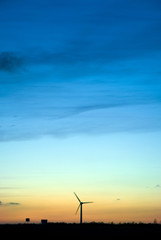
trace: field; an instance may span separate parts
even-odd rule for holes
[[[156,239],[161,236],[161,225],[159,224],[119,224],[107,224],[91,223],[79,225],[79,224],[52,223],[51,223],[45,225],[39,224],[10,224],[0,225],[1,236],[3,236],[6,238],[12,238],[16,237],[16,239],[56,239],[111,239],[109,240],[118,239],[147,239],[145,238],[152,239]]]

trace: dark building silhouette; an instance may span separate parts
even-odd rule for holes
[[[30,222],[30,218],[26,218],[26,223],[29,223]]]
[[[46,219],[41,219],[41,223],[44,225],[47,224],[48,220]]]

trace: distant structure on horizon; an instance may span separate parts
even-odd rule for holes
[[[82,224],[82,206],[83,204],[94,203],[92,202],[81,202],[81,201],[75,192],[74,193],[80,204],[79,205],[77,209],[75,214],[77,214],[77,213],[80,207],[80,224]]]
[[[41,223],[42,225],[46,225],[48,222],[48,220],[46,219],[41,219]]]
[[[26,218],[26,223],[29,223],[30,222],[30,218]]]

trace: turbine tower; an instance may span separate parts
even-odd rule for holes
[[[77,214],[77,213],[80,207],[80,224],[82,224],[82,206],[83,204],[94,203],[92,202],[81,202],[81,201],[75,192],[74,193],[80,204],[79,205],[77,209],[75,214]]]

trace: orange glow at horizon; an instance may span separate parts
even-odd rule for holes
[[[1,206],[1,210],[0,223],[24,223],[26,218],[29,217],[33,223],[40,223],[41,219],[45,218],[50,222],[65,222],[69,223],[72,222],[79,223],[79,212],[75,216],[75,212],[79,204],[79,202],[73,196],[66,199],[58,197],[43,197],[38,196],[33,198],[29,198],[26,200],[23,199],[22,204],[18,206]],[[159,202],[154,204],[150,201],[145,204],[145,202],[140,203],[135,199],[129,202],[121,199],[120,200],[116,199],[113,202],[106,199],[102,200],[97,197],[95,202],[87,206],[83,204],[83,222],[106,222],[104,223],[112,222],[117,223],[122,222],[146,222],[144,223],[153,222],[155,218],[159,223],[161,219],[161,208]]]

